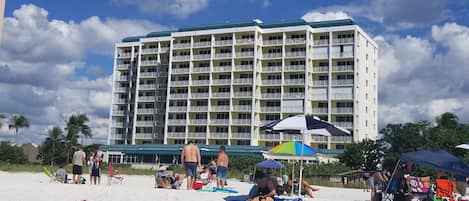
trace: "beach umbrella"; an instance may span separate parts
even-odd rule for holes
[[[263,161],[256,164],[255,167],[258,168],[274,168],[281,169],[286,167],[281,163],[277,161],[270,159]]]
[[[457,145],[456,148],[469,149],[469,144],[459,144],[461,145]]]
[[[327,136],[343,136],[350,135],[349,131],[322,120],[315,116],[309,115],[296,115],[272,122],[265,125],[261,127],[261,129],[270,132],[295,132],[300,133],[303,135],[309,135],[309,134]],[[301,155],[300,166],[300,170],[299,191],[301,192],[302,175],[303,165],[303,154],[304,149],[299,149],[302,151]],[[302,146],[304,146],[304,136],[303,137]]]
[[[294,141],[290,142],[286,142],[278,145],[274,147],[270,150],[271,153],[280,154],[284,154],[300,156],[303,152],[303,155],[316,155],[317,153],[317,151],[308,145],[298,142]]]

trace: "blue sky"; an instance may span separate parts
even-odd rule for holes
[[[256,18],[269,22],[304,18],[309,21],[333,19],[353,18],[379,45],[379,128],[389,123],[424,120],[433,120],[435,116],[446,111],[455,112],[463,122],[469,121],[469,110],[465,106],[469,104],[469,81],[466,77],[469,71],[469,0],[353,0],[314,0],[302,1],[258,0],[103,0],[96,1],[84,0],[57,1],[47,0],[34,1],[16,0],[7,2],[0,53],[0,95],[0,112],[8,115],[23,114],[30,118],[33,126],[20,135],[20,142],[40,142],[47,134],[47,129],[55,125],[63,126],[64,121],[70,114],[87,113],[92,120],[91,124],[96,136],[93,141],[103,142],[107,134],[108,114],[111,97],[111,82],[113,45],[125,36],[195,25],[252,20]],[[13,133],[4,127],[0,129],[0,139],[13,140]]]

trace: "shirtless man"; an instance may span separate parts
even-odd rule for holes
[[[217,160],[217,177],[218,181],[217,183],[217,187],[222,188],[224,188],[224,185],[227,178],[227,169],[229,161],[227,154],[225,152],[225,146],[222,145],[219,150],[219,152]]]
[[[186,170],[187,182],[187,190],[193,189],[192,188],[192,186],[195,181],[196,175],[196,171],[198,166],[201,166],[201,159],[199,147],[195,145],[192,141],[189,141],[187,145],[183,148],[181,155],[181,162],[183,163]]]

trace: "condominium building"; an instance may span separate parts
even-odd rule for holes
[[[303,139],[296,133],[264,133],[259,127],[269,122],[298,114],[312,114],[351,131],[353,136],[337,137],[308,136],[307,142],[317,148],[343,149],[345,144],[368,138],[376,138],[377,131],[377,45],[353,20],[342,20],[315,22],[308,22],[301,20],[276,23],[265,23],[259,20],[242,23],[232,23],[181,28],[175,31],[153,32],[143,36],[128,37],[116,44],[114,63],[113,95],[110,117],[108,144],[183,144],[190,140],[203,144],[251,145],[272,146],[282,142]]]

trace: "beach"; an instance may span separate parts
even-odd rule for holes
[[[240,194],[217,193],[211,192],[200,192],[184,190],[160,189],[153,188],[155,179],[151,176],[124,175],[125,178],[123,184],[114,184],[110,186],[106,186],[107,177],[103,177],[100,185],[89,185],[89,183],[82,185],[50,183],[49,179],[42,173],[12,173],[0,171],[0,184],[1,194],[0,200],[5,201],[81,201],[103,201],[107,200],[120,201],[129,201],[133,200],[144,201],[164,200],[171,201],[182,201],[205,200],[210,201],[227,200],[231,197],[243,195],[247,195],[252,184],[230,180],[228,185],[234,187]],[[361,189],[347,189],[337,188],[319,187],[320,191],[315,194],[315,198],[306,200],[331,201],[360,201],[369,200],[369,193],[365,192]]]

